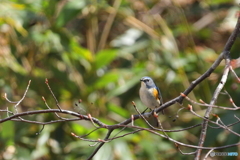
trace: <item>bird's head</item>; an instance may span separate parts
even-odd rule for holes
[[[154,80],[153,82],[152,78],[146,76],[144,77],[143,77],[140,79],[142,87],[143,85],[146,86],[146,88],[150,88],[155,87]]]

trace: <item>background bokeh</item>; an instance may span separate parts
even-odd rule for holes
[[[45,83],[45,78],[47,78],[52,89],[63,109],[76,111],[84,114],[88,113],[107,124],[116,124],[136,113],[130,101],[134,101],[140,111],[145,109],[139,99],[138,92],[140,85],[139,79],[143,76],[149,76],[153,78],[161,91],[164,102],[173,99],[186,89],[190,83],[206,71],[222,51],[227,40],[237,21],[236,14],[239,10],[238,1],[230,0],[205,0],[201,1],[193,0],[183,0],[177,1],[169,0],[40,0],[0,0],[0,91],[2,96],[6,92],[10,100],[15,101],[20,100],[27,86],[29,80],[33,81],[25,99],[18,107],[19,112],[33,110],[48,109],[40,97],[44,96],[51,108],[58,108]],[[90,147],[91,142],[86,142],[75,138],[69,133],[73,132],[78,135],[83,135],[95,128],[90,122],[69,122],[47,125],[40,134],[36,134],[41,130],[42,125],[30,124],[22,122],[10,121],[0,124],[0,159],[48,160],[57,159],[62,160],[85,159],[91,154],[95,147]],[[144,131],[105,144],[103,148],[95,155],[94,160],[104,159],[127,160],[136,159],[140,160],[149,159],[153,160],[170,159],[193,159],[192,155],[183,155],[178,152],[172,142]],[[165,115],[159,115],[165,129],[179,129],[201,123],[202,120],[192,115],[186,110],[180,111],[178,120],[173,122],[174,117],[180,105],[176,104],[165,110]],[[206,102],[210,101],[213,93],[221,77],[224,64],[223,62],[212,75],[195,88],[189,97],[194,100],[202,99]],[[205,146],[219,146],[238,142],[239,138],[220,129],[209,128]],[[176,140],[189,144],[197,145],[200,133],[200,127],[186,131],[169,133],[169,136]],[[230,93],[236,104],[240,105],[239,95],[240,91],[236,80],[230,74],[225,89]],[[226,124],[236,121],[233,116],[234,114],[240,116],[238,111],[230,111],[214,109],[214,113],[218,114]],[[30,120],[49,121],[58,118],[53,114],[42,114],[23,117]],[[217,104],[223,106],[231,106],[227,96],[223,94],[219,97]],[[107,131],[102,129],[91,134],[88,138],[93,139],[103,138]],[[0,102],[0,109],[8,109],[14,112],[14,105],[7,102],[2,98]],[[235,42],[231,55],[233,59],[239,57],[239,41]],[[198,114],[203,115],[206,108],[194,104],[194,109]],[[138,119],[135,124],[147,127],[144,121]],[[195,150],[183,147],[183,152],[191,152]],[[236,147],[220,151],[237,151]],[[81,98],[82,103],[78,106],[73,105]],[[233,130],[239,133],[240,127],[234,126]],[[132,129],[125,129],[121,134],[132,131]],[[1,118],[7,117],[6,113],[0,113]],[[183,107],[189,102],[184,101]],[[237,157],[224,157],[229,159]],[[240,74],[237,68],[236,72]]]

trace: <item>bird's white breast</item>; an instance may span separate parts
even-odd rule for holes
[[[151,89],[146,88],[146,86],[142,81],[141,87],[139,91],[140,98],[143,104],[147,106],[148,108],[153,109],[160,106],[160,102],[158,98],[157,100],[152,93],[153,93],[153,89],[155,88],[149,88]]]

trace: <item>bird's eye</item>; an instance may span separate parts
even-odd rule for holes
[[[149,79],[147,79],[143,81],[148,82],[149,82]]]

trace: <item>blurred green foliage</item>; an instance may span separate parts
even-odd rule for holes
[[[165,102],[177,96],[188,87],[190,83],[206,71],[222,50],[236,22],[235,14],[238,9],[234,1],[224,0],[206,1],[184,0],[180,1],[136,0],[36,0],[0,0],[0,88],[1,94],[7,93],[9,99],[16,101],[20,99],[23,94],[30,78],[32,82],[27,96],[18,108],[21,111],[47,109],[40,96],[44,96],[50,107],[56,108],[55,102],[44,82],[46,77],[52,89],[63,109],[78,111],[84,114],[89,113],[93,116],[108,124],[116,124],[136,113],[130,102],[135,101],[140,111],[145,109],[138,97],[139,79],[143,76],[151,76],[162,91],[162,95]],[[39,135],[42,126],[13,121],[0,124],[0,159],[37,159],[41,160],[60,159],[68,160],[75,159],[86,159],[93,151],[95,147],[89,147],[90,142],[86,142],[73,138],[70,133],[73,132],[78,135],[86,134],[95,128],[88,122],[69,122],[47,125]],[[192,156],[182,155],[176,150],[174,144],[166,140],[146,132],[141,132],[105,144],[93,159],[152,159],[192,159]],[[167,109],[165,115],[159,115],[165,129],[178,129],[201,123],[201,119],[192,115],[187,111],[180,111],[178,120],[174,122],[167,116],[174,116],[181,106],[176,104]],[[208,103],[221,76],[223,67],[219,67],[210,77],[199,85],[189,96],[194,100],[202,99]],[[237,137],[233,136],[229,137],[221,130],[209,129],[207,137],[206,145],[217,146],[237,142]],[[169,133],[169,136],[184,143],[197,144],[200,131],[200,127],[187,131],[174,133]],[[225,88],[232,96],[236,104],[240,104],[238,87],[235,80],[230,77]],[[232,111],[217,110],[213,110],[220,115],[227,124],[234,121]],[[25,118],[40,121],[49,121],[58,118],[51,114],[30,116]],[[94,139],[103,138],[107,130],[100,130],[91,134],[88,138]],[[13,105],[2,99],[0,103],[0,109],[8,109],[14,111]],[[227,96],[221,95],[218,101],[218,105],[230,106]],[[198,106],[193,106],[196,112],[203,115],[206,108]],[[239,58],[238,47],[233,46],[232,55]],[[136,124],[142,126],[148,126],[141,120],[137,120]],[[82,99],[81,107],[75,107],[74,103]],[[133,129],[125,129],[123,133],[131,132]],[[193,151],[185,148],[184,152]],[[1,118],[8,116],[2,113]],[[230,151],[237,150],[231,147]]]

